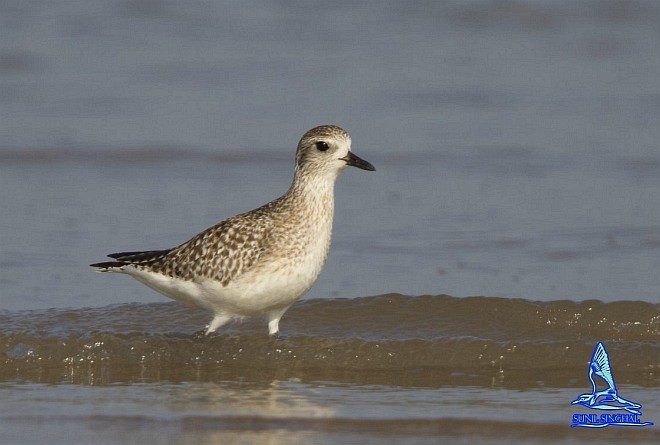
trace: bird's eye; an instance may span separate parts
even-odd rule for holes
[[[325,151],[329,149],[329,145],[324,141],[319,141],[315,143],[316,147],[319,151]]]

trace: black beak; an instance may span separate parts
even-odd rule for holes
[[[348,166],[354,166],[361,169],[371,171],[375,171],[375,167],[370,163],[362,159],[356,155],[349,151],[347,155],[339,160],[344,160]]]

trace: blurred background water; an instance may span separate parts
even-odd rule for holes
[[[42,444],[44,435],[87,437],[96,428],[117,428],[158,443],[214,437],[217,429],[231,430],[237,439],[290,443],[290,431],[302,440],[379,442],[395,414],[411,419],[439,415],[442,425],[407,423],[398,437],[413,443],[436,442],[438,432],[490,443],[524,437],[529,442],[574,442],[577,436],[563,432],[570,419],[570,399],[589,386],[585,376],[590,352],[596,340],[619,342],[613,351],[621,358],[647,351],[629,362],[629,397],[643,403],[657,399],[657,337],[660,267],[660,3],[652,0],[472,0],[443,2],[124,0],[0,0],[0,308],[4,386],[0,439]],[[348,170],[338,179],[334,241],[325,271],[306,298],[359,297],[396,292],[406,295],[501,296],[547,301],[575,331],[579,350],[570,349],[570,376],[555,385],[559,392],[537,392],[548,382],[527,374],[531,386],[493,394],[489,383],[477,383],[469,397],[451,372],[439,384],[433,363],[415,373],[414,385],[433,387],[432,391],[401,389],[383,350],[381,370],[363,370],[359,384],[386,385],[384,398],[372,387],[353,387],[332,391],[316,383],[277,383],[273,379],[301,379],[296,370],[311,363],[280,364],[275,376],[258,377],[257,389],[227,407],[269,406],[274,396],[293,412],[277,406],[275,411],[301,416],[308,402],[340,423],[321,426],[294,420],[282,428],[255,420],[199,419],[200,412],[217,409],[215,401],[199,404],[195,391],[225,394],[226,386],[207,374],[201,387],[188,378],[173,390],[157,377],[180,368],[190,355],[177,356],[177,344],[197,340],[161,338],[149,315],[167,299],[126,277],[94,274],[87,265],[113,251],[170,248],[221,219],[256,207],[282,194],[291,182],[295,146],[305,130],[331,122],[351,132],[354,152],[376,165],[377,173]],[[135,357],[132,367],[146,366],[154,387],[134,385],[132,374],[108,358],[107,345],[120,358],[134,337],[106,338],[124,310],[156,360],[150,369]],[[217,337],[219,354],[229,354],[245,340],[263,353],[260,359],[305,346],[312,364],[316,348],[329,342],[349,360],[353,349],[305,326],[298,331],[313,336],[277,347],[247,328],[247,337]],[[89,400],[90,418],[45,418],[72,397],[67,386],[19,385],[23,380],[39,383],[69,382],[107,385],[99,398],[90,387],[73,386],[76,400]],[[476,373],[487,382],[499,382],[517,346],[481,330],[470,342],[509,351]],[[489,420],[563,423],[560,429],[527,431],[514,422],[470,429],[469,417]],[[642,300],[655,304],[608,305],[582,325],[578,319],[596,306],[557,303],[588,299],[612,302]],[[432,361],[448,333],[429,322],[438,343],[423,344]],[[539,340],[559,356],[569,340],[549,334]],[[382,423],[357,427],[350,421],[371,418],[363,406],[390,406],[371,416]],[[82,319],[102,331],[87,335],[61,321]],[[482,325],[472,309],[464,327],[457,320],[456,333]],[[657,443],[657,433],[635,433],[636,443]],[[360,346],[366,364],[381,343]],[[46,424],[29,436],[12,426]],[[386,326],[374,315],[384,339],[401,326]],[[528,344],[523,368],[540,360]],[[180,310],[166,304],[160,317],[167,321]],[[139,304],[90,311],[81,309],[130,302]],[[150,414],[153,399],[171,408]],[[469,423],[450,429],[452,413]],[[450,412],[439,407],[448,397],[458,405]],[[603,325],[606,338],[592,338],[594,326]],[[537,317],[529,316],[529,332],[537,332]],[[127,400],[119,381],[137,395]],[[466,349],[463,364],[479,360]],[[108,434],[99,443],[123,441]],[[657,405],[647,418],[659,422]],[[415,313],[403,328],[414,330]],[[169,357],[171,368],[163,369],[162,355]],[[38,367],[42,358],[56,368]],[[484,300],[497,308],[502,300]],[[511,307],[529,308],[525,301]]]
[[[640,299],[657,302],[660,280],[660,88],[660,5],[652,1],[602,1],[312,2],[122,1],[2,1],[0,11],[0,275],[2,307],[10,309],[98,305],[129,301],[160,301],[160,296],[125,279],[91,274],[86,265],[113,251],[172,247],[218,220],[255,207],[284,193],[291,179],[293,149],[302,133],[317,124],[336,123],[352,133],[355,152],[378,166],[376,175],[349,170],[339,179],[335,241],[326,270],[309,296],[362,296],[383,293],[517,296],[534,299]]]

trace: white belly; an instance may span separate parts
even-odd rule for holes
[[[128,266],[123,271],[153,289],[184,304],[237,318],[261,316],[288,308],[311,288],[320,274],[327,255],[329,240],[317,239],[303,255],[295,258],[294,262],[283,263],[275,261],[263,263],[241,275],[224,286],[219,281],[206,278],[187,281],[166,276],[159,273],[149,272]]]

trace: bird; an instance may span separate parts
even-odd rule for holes
[[[599,342],[596,346],[590,362],[588,377],[592,386],[592,392],[579,395],[571,404],[579,404],[589,408],[601,410],[625,410],[633,414],[641,414],[641,405],[619,396],[611,368],[609,356],[602,342]],[[594,376],[597,376],[605,382],[607,387],[599,391]]]
[[[261,318],[267,322],[269,336],[279,336],[279,323],[284,313],[312,287],[322,270],[330,248],[334,213],[334,187],[337,177],[345,168],[352,166],[368,171],[375,171],[375,166],[351,152],[351,136],[337,125],[322,125],[311,129],[302,136],[296,149],[294,175],[291,186],[282,196],[256,209],[230,217],[212,226],[176,247],[163,250],[131,251],[108,254],[113,261],[90,264],[99,272],[110,272],[126,274],[162,294],[189,306],[201,308],[211,312],[213,316],[204,333],[209,335],[230,321],[240,321],[247,318]]]

